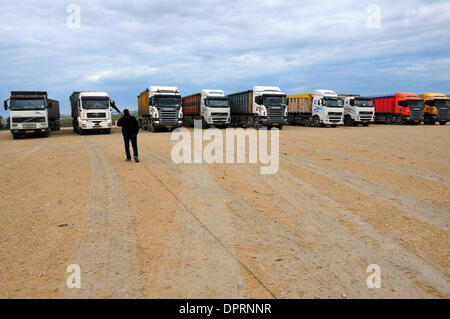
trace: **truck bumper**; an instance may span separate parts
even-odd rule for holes
[[[156,128],[161,129],[173,129],[184,126],[183,125],[184,123],[185,122],[181,119],[174,123],[162,123],[158,120],[154,120],[152,123]]]
[[[46,128],[41,128],[39,129],[12,129],[10,130],[11,134],[39,134],[43,133],[50,132],[50,129]]]
[[[80,124],[80,128],[83,130],[87,130],[106,129],[110,129],[112,126],[112,121],[108,121],[102,120],[104,121],[89,121],[86,123],[81,122]]]

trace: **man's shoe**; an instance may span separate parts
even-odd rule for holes
[[[131,158],[127,158],[126,160],[127,162],[131,162]]]
[[[137,156],[135,156],[134,159],[136,163],[139,163],[139,160]]]

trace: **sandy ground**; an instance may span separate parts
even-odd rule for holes
[[[449,239],[450,207],[450,126],[376,126],[366,127],[321,128],[287,127],[280,132],[280,168],[276,175],[260,175],[260,164],[174,164],[171,159],[170,133],[141,132],[138,137],[141,163],[126,163],[120,131],[116,128],[111,135],[74,135],[69,128],[52,134],[50,138],[30,138],[13,140],[8,130],[0,133],[0,298],[312,298],[450,298]],[[81,289],[66,288],[68,264],[78,264],[81,269]],[[369,289],[366,284],[368,264],[381,266],[381,289]]]

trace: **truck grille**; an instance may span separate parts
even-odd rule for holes
[[[212,121],[216,123],[217,122],[226,122],[228,119],[228,113],[211,113]]]
[[[342,112],[329,112],[328,115],[329,121],[332,122],[340,122],[342,118]]]
[[[418,108],[415,108],[411,109],[411,120],[422,120],[422,109]]]
[[[439,108],[438,111],[438,119],[441,120],[448,120],[449,118],[449,109],[447,108]]]
[[[20,123],[29,122],[40,123],[45,122],[45,117],[13,117],[12,119],[12,123]]]
[[[37,125],[35,124],[37,123],[24,123],[23,125],[23,129],[35,129]]]
[[[358,114],[360,115],[360,119],[363,120],[371,120],[373,115],[373,112],[369,111],[362,111]]]
[[[87,113],[87,118],[106,118],[106,113],[98,112],[100,113]]]
[[[161,110],[160,113],[160,123],[164,125],[173,125],[177,124],[178,118],[178,110]]]
[[[267,121],[269,125],[270,124],[277,123],[282,124],[284,119],[284,110],[283,108],[277,109],[269,108],[268,111]]]

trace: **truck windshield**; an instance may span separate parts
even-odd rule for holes
[[[41,110],[45,109],[45,100],[43,99],[11,99],[10,102],[10,109],[13,110]]]
[[[448,100],[435,100],[435,105],[437,108],[441,108],[450,107],[450,99]]]
[[[329,107],[343,107],[343,101],[340,99],[328,99],[326,98],[323,100],[324,106]]]
[[[210,107],[229,107],[229,104],[228,99],[207,99],[207,106]]]
[[[422,100],[408,100],[407,102],[407,106],[410,108],[415,108],[413,107],[418,108],[416,107],[423,108],[424,106],[424,101]]]
[[[374,106],[373,101],[374,100],[367,99],[369,100],[364,100],[358,99],[356,100],[355,101],[355,105],[358,107],[372,107]]]
[[[109,107],[109,99],[107,98],[82,98],[82,108],[85,109],[108,109]]]
[[[156,98],[155,101],[156,105],[161,106],[180,106],[181,104],[181,99],[177,97],[165,97],[163,98]]]
[[[275,106],[286,105],[286,96],[271,96],[267,97],[267,95],[264,99],[263,104],[267,106]]]

